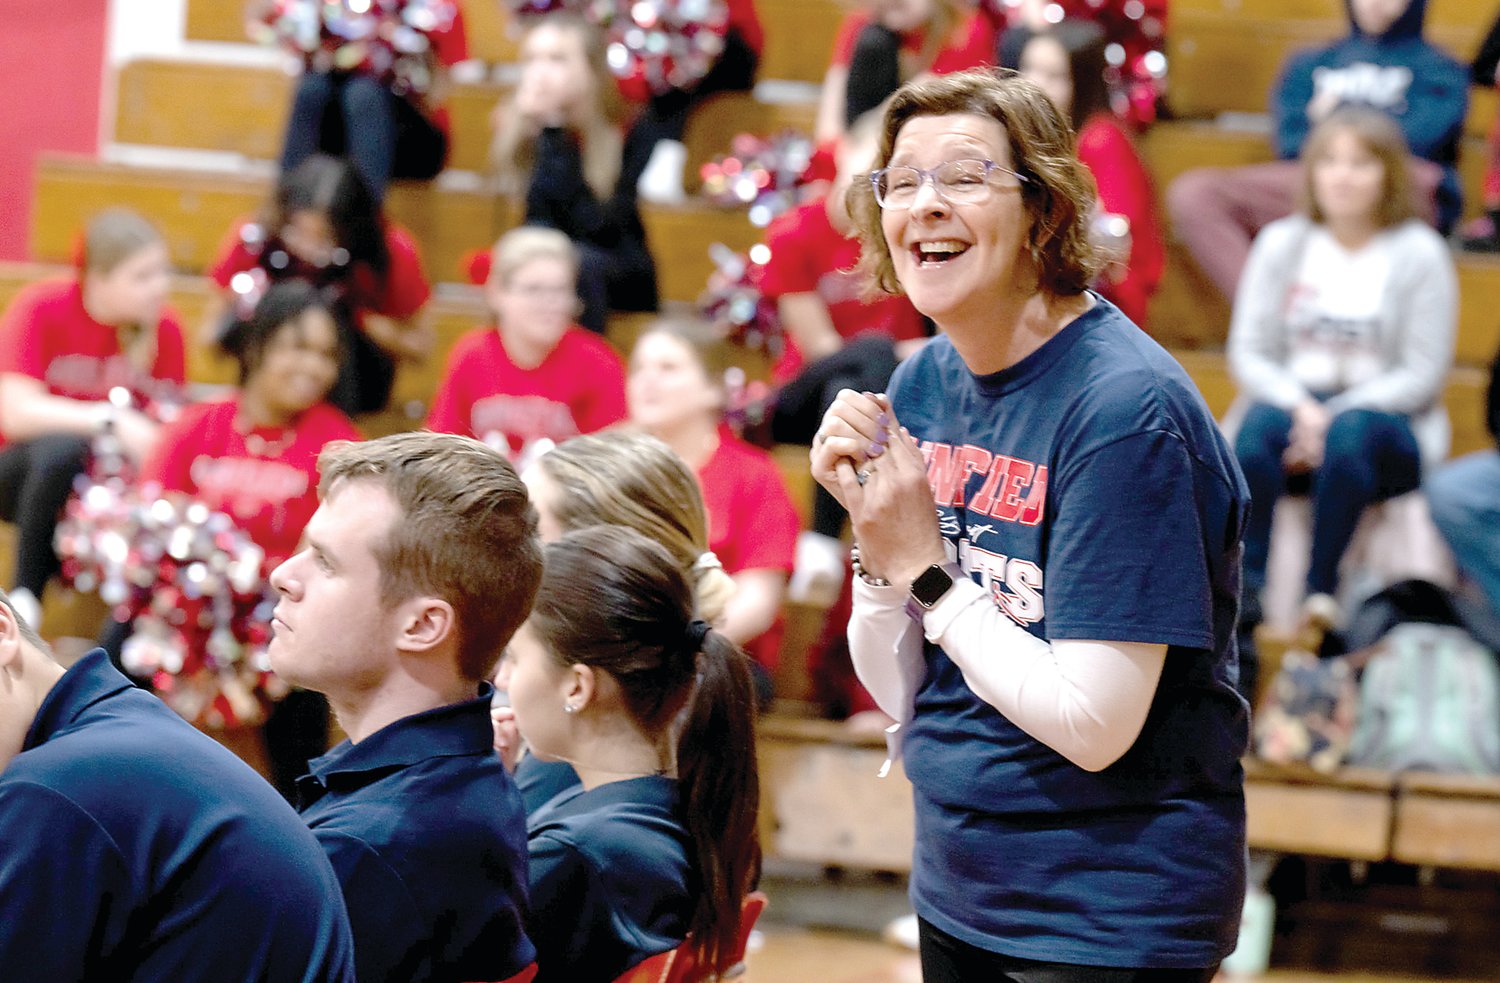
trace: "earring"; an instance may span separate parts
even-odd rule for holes
[[[564,709],[565,713],[575,713],[578,707],[570,702],[565,702],[563,710]]]

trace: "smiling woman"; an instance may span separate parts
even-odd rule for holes
[[[1027,979],[1040,967],[1053,980],[1207,980],[1234,944],[1243,891],[1245,706],[1235,691],[1237,660],[1233,634],[1246,492],[1232,455],[1185,371],[1109,302],[1088,289],[1099,267],[1085,231],[1094,196],[1068,124],[1038,87],[1017,77],[973,72],[903,86],[887,109],[877,169],[848,193],[863,243],[862,263],[881,291],[904,293],[943,333],[898,369],[885,396],[843,391],[825,417],[811,457],[814,476],[849,509],[857,539],[855,598],[848,639],[857,672],[880,706],[900,723],[892,739],[915,789],[917,832],[911,891],[919,920],[924,980]]]

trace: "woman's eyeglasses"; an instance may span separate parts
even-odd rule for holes
[[[994,185],[990,176],[996,171],[1013,176],[1018,183],[1010,187],[1018,187],[1030,180],[1023,175],[990,160],[960,159],[947,162],[929,170],[908,166],[893,166],[871,172],[869,176],[877,202],[881,208],[908,208],[914,201],[923,183],[930,180],[937,195],[951,203],[976,203],[985,199]]]

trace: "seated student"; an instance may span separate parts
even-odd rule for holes
[[[719,630],[751,655],[763,696],[770,697],[770,673],[776,665],[783,628],[781,610],[800,523],[776,463],[767,453],[740,440],[723,423],[723,367],[715,363],[716,353],[698,324],[661,320],[640,337],[630,358],[627,394],[630,422],[668,444],[697,475],[709,515],[709,547],[735,582],[737,590],[729,600]]]
[[[484,291],[496,323],[464,334],[452,348],[427,421],[429,429],[475,437],[506,453],[522,466],[554,443],[613,424],[625,416],[623,362],[607,341],[575,326],[578,253],[565,234],[551,229],[520,227],[505,234],[495,245]]]
[[[343,363],[329,402],[350,416],[384,409],[394,381],[395,359],[421,360],[429,353],[434,338],[420,313],[432,293],[411,234],[386,218],[355,170],[347,162],[316,154],[282,176],[263,216],[238,220],[228,233],[208,273],[222,291],[205,316],[205,340],[218,341],[225,328],[226,310],[234,321],[247,317],[267,284],[298,277],[330,289],[336,299]]]
[[[419,3],[415,0],[379,4],[400,21],[396,29],[405,33],[394,64],[376,63],[383,51],[354,67],[332,64],[332,56],[318,51],[296,82],[281,158],[282,171],[290,172],[315,152],[349,158],[377,202],[383,201],[390,179],[430,179],[443,170],[449,151],[448,69],[469,57],[460,4],[451,0]],[[362,17],[373,23],[382,17],[366,3],[361,10],[354,4],[333,7],[341,18]],[[418,8],[432,22],[429,28],[405,8]]]
[[[1077,135],[1077,154],[1094,178],[1098,192],[1098,204],[1093,224],[1096,230],[1108,215],[1124,217],[1128,224],[1128,237],[1122,254],[1112,249],[1108,269],[1098,285],[1099,291],[1140,327],[1147,327],[1148,303],[1160,282],[1165,267],[1165,245],[1157,215],[1155,194],[1150,177],[1129,133],[1111,109],[1105,76],[1107,39],[1102,28],[1092,22],[1067,20],[1029,35],[1019,55],[1020,74],[1039,85],[1070,121]]]
[[[134,981],[355,983],[349,927],[333,873],[315,841],[285,802],[241,760],[120,674],[97,649],[65,670],[29,624],[17,616],[8,597],[0,591],[0,902],[0,964],[9,983],[130,983]]]
[[[668,550],[693,588],[696,616],[717,627],[723,623],[726,606],[737,588],[708,547],[707,513],[696,476],[668,445],[648,434],[614,430],[570,439],[539,457],[522,475],[538,513],[538,528],[543,542],[554,542],[570,531],[601,525],[618,525],[636,530]],[[542,762],[532,754],[521,758],[514,773],[529,815],[563,789],[577,785],[577,775],[566,762]],[[503,757],[515,741],[513,715],[508,704],[492,708],[496,745]],[[497,691],[508,691],[511,659],[503,658],[495,680]]]
[[[1351,35],[1328,46],[1294,56],[1287,65],[1272,96],[1276,124],[1275,151],[1282,161],[1230,169],[1209,168],[1187,171],[1167,188],[1167,203],[1176,235],[1227,298],[1234,298],[1252,239],[1264,225],[1295,210],[1300,171],[1296,163],[1310,129],[1340,105],[1365,105],[1387,112],[1399,123],[1412,157],[1408,159],[1414,213],[1434,220],[1439,230],[1447,230],[1461,213],[1461,189],[1454,163],[1467,109],[1468,75],[1465,68],[1420,36],[1427,0],[1346,0],[1351,21]]]
[[[1478,586],[1494,614],[1500,617],[1500,451],[1492,448],[1466,455],[1445,465],[1427,479],[1423,486],[1433,519],[1455,556],[1459,569]],[[1500,440],[1500,352],[1493,361],[1487,395],[1486,424],[1491,437]]]
[[[531,964],[535,953],[527,936],[525,822],[520,796],[492,748],[489,677],[505,644],[529,611],[541,573],[541,554],[524,485],[502,455],[467,437],[411,431],[362,443],[331,444],[319,456],[321,504],[305,528],[302,548],[272,573],[271,584],[279,593],[268,656],[271,668],[289,683],[326,694],[348,739],[312,763],[298,784],[299,811],[332,862],[349,910],[360,982],[454,983],[508,979]]]
[[[93,218],[85,231],[77,275],[31,284],[16,296],[0,321],[0,518],[19,524],[12,601],[28,623],[38,623],[44,586],[60,569],[52,543],[57,519],[78,475],[85,469],[91,437],[108,425],[136,463],[149,454],[158,437],[159,425],[140,410],[158,399],[176,400],[178,393],[162,391],[184,383],[184,346],[178,318],[165,304],[170,284],[170,258],[157,230],[141,216],[124,209],[108,209]],[[130,393],[132,406],[115,406],[109,399],[117,387]]]
[[[996,42],[992,21],[959,0],[864,0],[861,10],[851,12],[841,21],[829,66],[822,82],[814,137],[822,144],[837,139],[853,122],[885,101],[901,84],[924,72],[940,75],[993,64]]]
[[[568,534],[546,548],[545,571],[533,612],[512,641],[510,693],[520,733],[537,756],[571,762],[582,783],[553,799],[527,819],[533,927],[540,983],[609,983],[635,964],[690,939],[700,966],[721,970],[737,939],[741,902],[759,874],[753,691],[745,657],[725,636],[693,617],[693,591],[668,550],[626,527],[597,526]]]
[[[164,430],[156,449],[141,468],[141,482],[168,492],[183,492],[230,516],[264,552],[266,573],[295,552],[304,526],[317,508],[317,456],[324,446],[334,441],[361,439],[349,419],[325,401],[340,365],[337,331],[327,296],[306,281],[288,280],[273,285],[248,319],[224,339],[240,364],[240,389],[234,396],[192,407]],[[319,694],[296,690],[275,706],[266,724],[267,746],[277,788],[290,798],[295,780],[306,772],[307,760],[327,749],[327,704]]]
[[[844,199],[853,181],[865,181],[878,144],[878,113],[861,117],[841,139],[836,157],[837,173],[826,195],[795,207],[772,222],[765,235],[770,257],[765,264],[760,285],[765,297],[775,300],[787,345],[772,374],[779,388],[772,422],[773,439],[782,443],[808,444],[840,388],[882,392],[898,362],[926,340],[927,323],[904,296],[866,297],[864,279],[852,270],[861,252]],[[813,495],[811,528],[799,537],[791,591],[795,598],[830,604],[844,578],[846,551],[840,539],[846,515],[831,495],[816,487]]]
[[[1313,518],[1311,559],[1306,581],[1305,619],[1326,625],[1337,623],[1338,565],[1366,506],[1418,488],[1423,467],[1444,459],[1449,426],[1440,393],[1452,361],[1457,315],[1457,276],[1446,244],[1430,227],[1410,216],[1404,141],[1394,120],[1376,109],[1353,107],[1337,110],[1315,128],[1304,149],[1304,207],[1299,213],[1268,225],[1256,239],[1236,299],[1227,348],[1229,369],[1241,391],[1243,414],[1233,445],[1252,496],[1244,543],[1242,624],[1259,621],[1259,593],[1265,586],[1274,505],[1292,482],[1311,493]]]
[[[492,154],[504,190],[525,195],[525,223],[559,229],[578,245],[580,254],[578,289],[583,305],[580,324],[602,334],[609,311],[655,311],[659,305],[656,272],[639,212],[637,185],[651,155],[654,138],[642,125],[623,132],[618,92],[606,62],[603,38],[594,26],[568,13],[549,13],[528,29],[521,47],[521,75],[513,97],[496,108],[493,118],[496,133]]]

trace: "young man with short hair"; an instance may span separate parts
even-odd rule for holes
[[[527,884],[525,816],[516,788],[493,751],[487,679],[511,635],[527,616],[542,572],[535,514],[521,480],[502,455],[471,438],[417,431],[366,442],[330,444],[319,458],[321,505],[305,529],[303,548],[274,571],[270,582],[280,593],[269,652],[272,668],[289,683],[325,693],[349,739],[311,763],[298,788],[301,814],[332,860],[349,908],[360,983],[504,980],[531,964],[535,952],[523,929]]]

